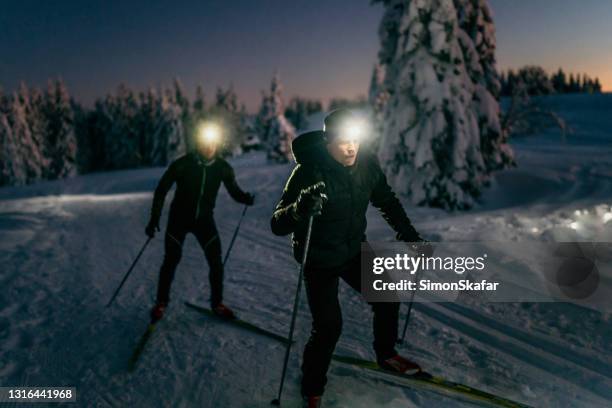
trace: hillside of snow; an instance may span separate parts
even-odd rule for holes
[[[188,236],[172,289],[170,310],[152,337],[134,373],[127,373],[127,362],[147,322],[163,254],[162,233],[152,241],[112,308],[104,307],[145,240],[144,232],[154,188],[164,168],[99,173],[28,186],[0,188],[0,385],[5,386],[76,386],[78,406],[267,407],[277,391],[284,349],[281,343],[184,308],[183,299],[206,305],[209,293],[206,261],[194,237]],[[406,345],[399,349],[434,374],[537,407],[600,407],[612,405],[612,324],[611,315],[565,303],[420,304],[414,306]],[[499,173],[475,210],[450,214],[436,209],[406,207],[418,230],[432,241],[612,240],[612,222],[601,217],[612,210],[612,94],[555,96],[544,100],[566,120],[573,131],[564,142],[556,129],[512,140],[519,167]],[[256,205],[248,210],[226,269],[225,300],[243,318],[280,334],[287,334],[298,270],[287,237],[275,237],[269,230],[269,218],[292,166],[267,164],[262,154],[250,153],[232,160],[241,187],[257,193]],[[472,406],[468,403],[427,390],[394,386],[388,379],[333,362],[323,406],[360,407]],[[340,354],[373,358],[369,305],[343,283],[340,296],[345,327],[336,352]],[[298,406],[301,352],[309,332],[310,315],[303,295],[297,320],[296,341],[290,359],[283,406]],[[221,189],[215,215],[225,250],[242,209]],[[394,234],[373,209],[368,214],[368,239],[389,242]],[[165,200],[164,223],[170,199]]]

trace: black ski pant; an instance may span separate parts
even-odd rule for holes
[[[194,234],[204,253],[209,265],[209,279],[211,291],[211,306],[213,307],[222,302],[223,282],[223,267],[221,253],[221,246],[219,237],[213,217],[210,215],[199,219],[190,225],[179,220],[169,219],[165,236],[165,253],[160,272],[157,295],[157,302],[168,303],[171,284],[177,267],[180,261],[182,253],[182,247],[186,236],[189,232]]]
[[[305,274],[305,284],[308,302],[312,316],[312,328],[310,337],[304,349],[302,368],[302,395],[306,396],[315,395],[322,395],[327,381],[326,376],[336,344],[340,336],[342,328],[342,316],[338,296],[338,286],[340,277],[356,291],[361,292],[360,254],[344,264],[334,268],[310,268],[306,265]],[[394,347],[398,333],[399,303],[393,302],[370,303],[374,314],[373,321],[374,342],[373,346],[379,361],[395,356],[397,353]]]

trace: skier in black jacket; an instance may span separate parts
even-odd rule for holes
[[[297,164],[288,181],[271,220],[272,232],[277,235],[293,234],[292,239],[295,259],[301,263],[308,220],[310,216],[314,216],[307,264],[304,273],[306,290],[313,321],[311,334],[304,351],[302,367],[302,394],[308,407],[319,406],[327,379],[326,375],[335,346],[341,333],[342,319],[338,296],[339,277],[357,291],[361,291],[360,262],[361,243],[365,241],[366,211],[370,203],[379,210],[384,218],[396,232],[398,240],[409,242],[423,241],[412,225],[401,204],[391,189],[375,156],[364,150],[359,151],[359,140],[351,134],[350,124],[355,118],[349,110],[337,110],[326,116],[324,131],[307,133],[297,138],[293,143],[294,154]],[[371,303],[374,314],[374,347],[379,365],[386,369],[405,373],[419,371],[418,365],[398,355],[394,347],[397,337],[399,303],[381,303]]]
[[[144,232],[151,238],[159,229],[159,222],[166,194],[175,182],[177,186],[170,210],[165,237],[165,254],[159,277],[156,303],[151,312],[152,322],[161,319],[169,301],[169,293],[174,274],[181,257],[183,244],[187,233],[191,232],[195,235],[206,256],[209,266],[209,278],[211,289],[211,308],[216,314],[226,318],[234,318],[233,312],[222,303],[223,281],[223,268],[221,256],[221,244],[213,216],[216,198],[222,182],[232,198],[239,203],[250,205],[254,204],[254,196],[240,189],[236,181],[233,169],[229,163],[217,155],[218,129],[211,127],[205,128],[196,143],[196,151],[182,156],[171,164],[161,178],[154,194],[150,220]]]

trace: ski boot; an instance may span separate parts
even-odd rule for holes
[[[377,362],[381,368],[385,370],[391,371],[408,375],[413,375],[418,373],[422,371],[419,365],[405,358],[398,354],[393,357]]]
[[[217,304],[217,305],[212,307],[212,310],[214,314],[221,318],[228,320],[232,320],[236,318],[236,317],[233,311],[228,307],[221,303]]]
[[[322,396],[303,396],[303,408],[321,408],[322,400]]]

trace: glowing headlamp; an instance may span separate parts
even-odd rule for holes
[[[363,121],[355,118],[356,119],[350,119],[343,123],[334,131],[331,133],[335,133],[335,137],[343,141],[360,142],[365,134],[365,125]]]
[[[204,123],[199,127],[198,132],[198,141],[206,143],[216,143],[220,141],[221,137],[221,130],[220,126],[214,123],[208,122],[209,123]]]
[[[352,120],[346,124],[342,130],[341,137],[345,139],[356,140],[360,140],[363,134],[363,125],[356,120]]]

